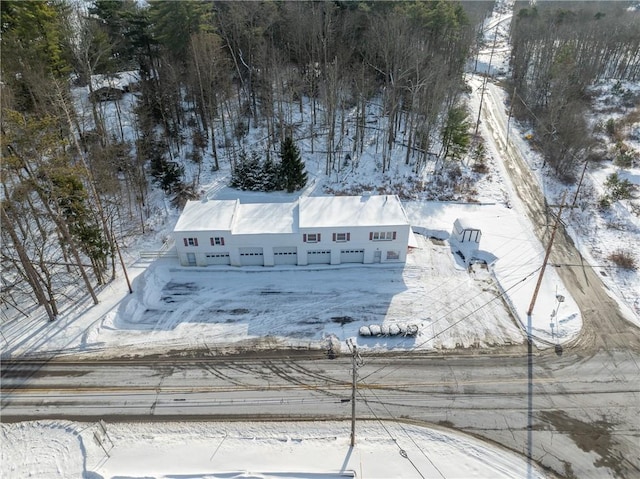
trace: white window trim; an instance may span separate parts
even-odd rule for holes
[[[393,241],[393,232],[389,231],[374,231],[372,235],[372,241]]]

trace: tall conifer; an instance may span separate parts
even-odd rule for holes
[[[293,192],[302,189],[307,184],[307,174],[304,170],[304,164],[301,159],[299,149],[293,141],[291,137],[287,137],[281,144],[280,159],[281,157],[281,166],[282,186],[289,192]]]

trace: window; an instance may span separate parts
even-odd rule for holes
[[[319,233],[316,234],[314,233],[310,234],[304,234],[303,237],[303,242],[314,243],[320,242],[321,240],[321,234]]]
[[[396,232],[370,232],[370,240],[375,241],[388,241],[395,240],[396,238]]]
[[[387,251],[386,259],[389,260],[399,260],[400,256],[398,251]]]
[[[197,238],[183,238],[184,244],[186,246],[198,246],[198,242]]]
[[[333,241],[336,242],[345,242],[350,241],[350,233],[333,233]]]
[[[223,237],[212,237],[211,239],[210,237],[211,244],[212,246],[216,245],[220,245],[222,246],[225,244],[224,239]]]

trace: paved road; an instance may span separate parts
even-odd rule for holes
[[[296,358],[284,359],[272,358],[219,358],[84,362],[6,362],[2,364],[2,421],[42,418],[60,418],[82,420],[149,420],[227,418],[350,418],[351,360],[343,357],[333,360]],[[622,351],[610,351],[587,356],[574,353],[558,356],[553,351],[537,355],[534,362],[534,428],[532,450],[535,461],[567,477],[604,477],[606,467],[623,478],[640,476],[638,409],[640,390],[630,386],[638,377],[638,354]],[[357,417],[408,420],[453,427],[494,441],[520,453],[527,452],[527,359],[521,355],[485,353],[473,356],[365,357],[365,365],[359,369]]]

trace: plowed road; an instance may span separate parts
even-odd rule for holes
[[[243,419],[350,418],[351,358],[341,357],[334,360],[297,357],[279,358],[275,356],[267,358],[219,358],[78,362],[3,362],[2,367],[2,421],[42,418],[60,418],[86,421],[97,420]],[[451,426],[492,440],[520,453],[527,451],[527,359],[519,355],[480,354],[475,356],[427,357],[368,357],[358,372],[357,417],[362,418],[404,419]],[[534,428],[532,449],[534,459],[558,472],[572,471],[578,477],[599,477],[592,452],[602,459],[600,463],[624,477],[634,477],[640,473],[638,454],[638,408],[640,393],[632,384],[638,379],[638,354],[622,351],[610,351],[592,355],[543,353],[536,356],[533,382]]]

